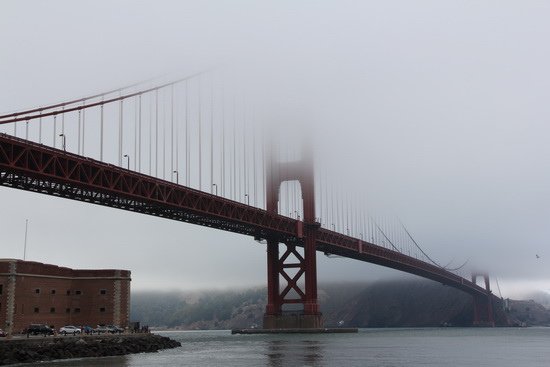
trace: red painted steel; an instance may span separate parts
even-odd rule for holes
[[[193,223],[234,232],[265,238],[275,238],[282,242],[291,242],[296,240],[296,221],[291,219],[243,204],[115,166],[0,133],[0,181],[2,185],[64,197]]]
[[[277,313],[283,301],[279,293],[279,276],[282,268],[279,259],[278,243],[304,247],[304,263],[299,265],[305,268],[306,287],[303,299],[305,312],[318,313],[316,278],[315,250],[325,252],[385,266],[437,281],[464,291],[492,303],[490,289],[485,289],[468,280],[434,265],[364,241],[319,227],[314,218],[313,169],[297,165],[289,165],[284,172],[268,182],[268,210],[259,209],[220,197],[94,160],[0,133],[0,184],[9,187],[62,197],[196,224],[266,239],[268,243],[268,291],[269,301],[265,313]],[[280,183],[297,177],[302,185],[304,201],[304,222],[299,221],[276,214],[277,197]]]
[[[315,222],[315,201],[313,163],[311,150],[305,148],[302,160],[291,162],[281,162],[275,161],[273,151],[270,152],[266,179],[267,211],[274,214],[278,211],[279,196],[281,184],[286,181],[298,181],[301,187],[303,200],[304,216],[303,222],[298,220],[296,228],[296,237],[301,240],[305,251],[303,257],[296,252],[294,243],[286,243],[287,249],[281,258],[278,257],[277,243],[270,243],[271,253],[268,249],[268,300],[266,308],[266,315],[281,315],[283,304],[302,304],[304,315],[320,315],[317,297],[316,258],[316,240],[319,224]],[[294,277],[290,277],[285,270],[288,266],[299,267],[298,271]],[[290,254],[294,255],[299,263],[289,265],[284,263]],[[280,275],[288,283],[280,293],[279,282]],[[303,275],[305,279],[305,289],[300,288],[298,282]],[[299,298],[286,298],[291,290],[295,291]]]
[[[483,325],[494,326],[495,322],[493,312],[493,297],[491,293],[490,287],[490,283],[488,274],[484,273],[472,273],[472,281],[475,285],[478,277],[482,277],[484,280],[486,295],[475,295],[473,298],[474,317],[473,324],[476,325]]]

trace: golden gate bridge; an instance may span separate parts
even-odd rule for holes
[[[317,295],[316,252],[321,252],[376,264],[424,277],[461,290],[473,296],[474,311],[473,320],[475,325],[494,325],[494,304],[498,299],[491,294],[488,274],[476,273],[466,278],[447,266],[438,265],[418,244],[403,225],[394,220],[378,219],[368,211],[364,194],[353,192],[331,181],[329,171],[316,156],[312,143],[295,138],[298,134],[258,122],[250,91],[226,81],[221,73],[210,71],[165,81],[152,80],[85,97],[0,115],[0,185],[142,213],[252,236],[267,247],[267,278],[268,302],[264,318],[264,329],[322,328],[323,322]],[[478,277],[485,279],[482,287],[475,283]]]

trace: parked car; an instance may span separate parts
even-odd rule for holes
[[[0,337],[6,337],[7,336],[7,332],[6,334],[1,328],[0,331]]]
[[[98,334],[105,333],[109,333],[110,331],[110,329],[105,325],[98,325],[94,330],[94,332]]]
[[[82,330],[83,333],[89,334],[93,334],[95,332],[94,328],[93,328],[90,326],[83,326],[81,330]]]
[[[114,333],[119,333],[119,334],[124,332],[124,329],[119,327],[115,325],[107,325],[107,326],[110,330],[111,333],[116,334]]]
[[[44,324],[32,324],[23,332],[29,335],[40,335],[40,334],[45,336],[48,335],[52,335],[54,334],[54,330],[48,326]]]
[[[70,334],[77,335],[75,334],[79,334],[83,331],[81,329],[75,326],[71,325],[66,325],[68,326],[64,326],[59,329],[59,333],[65,335]]]
[[[119,327],[115,325],[98,325],[98,326],[94,331],[99,334],[104,333],[112,333],[110,334],[123,333],[124,331],[124,329]]]

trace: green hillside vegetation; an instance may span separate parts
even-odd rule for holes
[[[435,327],[443,325],[448,326],[471,326],[473,317],[472,300],[470,295],[435,282],[423,280],[381,282],[370,284],[359,283],[351,284],[327,284],[319,286],[319,300],[326,327],[335,327],[339,325],[350,327]],[[266,303],[266,288],[256,288],[244,290],[192,292],[136,292],[132,293],[131,319],[152,327],[189,330],[204,329],[223,329],[261,327]],[[497,325],[550,325],[550,311],[532,301],[509,301],[507,310],[501,305],[495,306]]]

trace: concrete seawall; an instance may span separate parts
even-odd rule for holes
[[[4,338],[0,339],[0,365],[7,365],[17,363],[26,363],[59,359],[112,356],[146,352],[156,352],[160,350],[178,347],[182,344],[169,338],[153,334],[130,334],[126,335],[114,335],[92,336],[45,337],[5,340]]]

